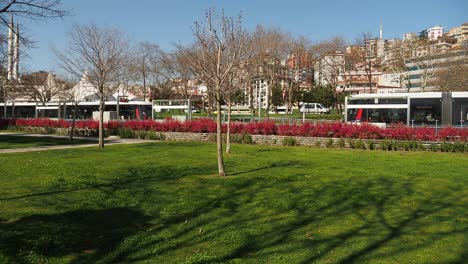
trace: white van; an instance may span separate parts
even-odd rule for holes
[[[322,114],[328,114],[330,113],[330,109],[326,107],[319,103],[304,103],[303,102],[299,103],[299,107],[300,106],[299,110],[301,114],[303,113]]]

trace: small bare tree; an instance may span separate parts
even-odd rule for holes
[[[196,22],[193,31],[196,41],[193,49],[198,52],[193,52],[186,49],[179,49],[185,56],[195,70],[197,72],[209,80],[215,98],[217,111],[217,155],[219,176],[226,176],[224,165],[222,139],[222,130],[221,113],[222,95],[223,88],[234,68],[239,65],[244,57],[246,51],[248,40],[248,35],[243,26],[241,16],[236,17],[226,17],[223,12],[218,16],[212,8],[206,12],[206,22]]]
[[[104,120],[103,120],[106,98],[114,93],[118,88],[123,76],[126,72],[125,67],[125,61],[128,56],[128,43],[126,37],[119,30],[108,28],[101,28],[93,24],[86,26],[81,26],[75,25],[70,34],[70,44],[68,48],[62,51],[55,50],[59,63],[63,69],[78,78],[84,74],[88,80],[95,88],[95,92],[99,99],[99,148],[104,148]]]

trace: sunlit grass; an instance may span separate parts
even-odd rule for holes
[[[223,178],[216,177],[215,145],[199,143],[163,143],[111,146],[102,151],[94,148],[10,154],[0,154],[2,167],[0,197],[0,263],[175,263],[454,263],[461,262],[467,257],[468,213],[468,156],[463,154],[419,152],[384,152],[285,147],[233,145],[233,153],[225,157],[229,177]]]

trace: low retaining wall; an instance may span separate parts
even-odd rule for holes
[[[435,151],[458,152],[468,152],[468,142],[439,142],[417,141],[411,141],[376,139],[353,139],[335,138],[313,137],[284,136],[272,135],[247,135],[249,138],[248,142],[251,144],[268,145],[281,145],[308,146],[328,148],[339,148],[362,149],[375,150],[373,149],[390,150]],[[211,142],[215,142],[216,138],[216,134],[206,133],[165,132],[161,132],[165,140],[176,141],[188,141]],[[233,143],[247,143],[244,141],[240,141],[232,140]],[[231,135],[233,139],[239,135]],[[223,138],[225,141],[225,134]]]

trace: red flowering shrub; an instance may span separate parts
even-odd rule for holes
[[[116,129],[121,127],[121,123],[118,121],[110,121],[106,123],[105,124],[105,128],[110,129]]]
[[[88,119],[86,120],[79,120],[75,122],[75,127],[81,129],[98,129],[99,125],[99,122],[96,120]]]
[[[238,134],[295,136],[312,137],[330,137],[345,138],[378,139],[413,140],[422,141],[441,141],[445,140],[454,141],[468,141],[468,128],[458,128],[450,127],[442,128],[437,131],[433,128],[426,127],[412,128],[402,124],[389,128],[380,128],[369,123],[354,124],[350,124],[338,122],[323,122],[299,124],[280,124],[278,125],[271,121],[262,121],[264,122],[246,123],[234,122],[230,124],[231,134]],[[183,122],[171,119],[166,119],[162,122],[151,120],[130,120],[125,122],[113,121],[105,123],[106,129],[113,129],[122,127],[137,130],[164,132],[216,133],[216,122],[206,118]],[[69,121],[62,120],[40,119],[10,119],[8,120],[0,120],[0,127],[6,127],[9,125],[39,127],[67,128],[71,125]],[[98,121],[94,120],[80,120],[76,122],[76,128],[98,129]],[[223,132],[226,132],[226,125],[222,125]]]
[[[39,118],[35,119],[17,119],[15,123],[16,126],[37,127],[43,127],[62,128],[68,128],[68,122],[64,120],[58,120],[44,119]]]
[[[205,118],[207,119],[197,119],[189,121],[184,122],[184,130],[185,132],[204,133],[215,133],[217,128],[217,125],[215,121]]]

